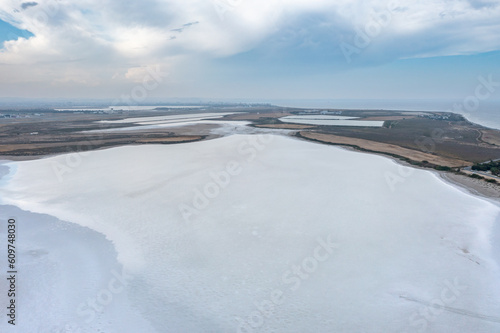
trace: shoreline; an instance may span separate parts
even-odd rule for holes
[[[319,162],[323,167],[322,171],[323,169],[326,173],[331,171],[331,165],[335,163],[340,164],[344,164],[340,161],[343,161],[343,158],[339,158],[342,154],[338,156],[337,156],[335,151],[332,151],[328,149],[324,149],[328,147],[315,146],[317,147],[313,147],[313,151],[314,150],[318,149],[318,152],[320,150],[326,154],[316,155],[312,155],[316,157],[317,158],[305,159],[304,162],[306,166],[309,160],[310,161],[319,161]],[[465,214],[469,216],[467,211],[464,207],[460,205],[460,202],[464,201],[465,202],[473,202],[472,197],[473,196],[465,195],[459,195],[458,191],[454,190],[455,187],[450,186],[446,185],[445,184],[440,182],[441,181],[435,178],[437,177],[432,177],[431,187],[429,188],[440,188],[444,186],[446,187],[448,188],[444,189],[443,188],[444,193],[452,193],[449,195],[455,195],[456,200],[458,201],[450,201],[450,204],[457,207],[459,209]],[[383,177],[383,172],[388,170],[392,170],[395,173],[398,168],[398,166],[397,166],[393,163],[385,159],[384,160],[386,161],[374,161],[373,165],[375,166],[374,172],[372,172],[372,177],[369,178],[365,175],[364,177],[367,179],[375,179],[381,186],[385,185]],[[450,211],[444,210],[443,211],[443,206],[439,205],[439,199],[441,198],[437,192],[431,190],[428,196],[426,195],[424,199],[428,201],[427,205],[422,206],[422,211],[427,211],[427,208],[431,209],[431,213],[434,209],[434,213],[437,213],[437,215],[430,214],[429,217],[431,217],[437,216],[436,221],[440,221],[439,217],[441,213],[445,214],[446,215]],[[57,240],[59,237],[62,238],[66,237],[65,240],[70,243],[73,237],[67,237],[69,232],[69,236],[71,236],[71,232],[63,229],[59,228],[56,233],[52,232],[55,230],[48,230],[45,232],[51,235],[53,240]],[[357,161],[357,163],[361,163],[367,159],[369,159],[370,158],[366,155],[351,156],[347,159],[347,153],[345,153],[344,157],[349,161],[352,157],[352,161]],[[74,297],[76,298],[71,297],[71,301],[73,301],[69,308],[70,311],[74,309],[79,307],[78,302],[82,302],[78,299],[81,297]],[[403,230],[405,235],[410,238],[413,237],[411,228],[413,224],[409,222],[408,226],[410,226],[400,229]],[[423,229],[425,235],[428,231],[428,227],[423,227],[427,224],[431,225],[432,221],[432,218],[431,219],[427,218],[428,219],[423,219],[421,220],[425,222],[418,222],[420,223],[424,223],[422,226],[422,231]],[[443,269],[444,273],[442,275],[438,275],[434,279],[434,277],[430,278],[430,282],[428,283],[435,283],[437,278],[441,280],[444,279],[449,272]],[[95,297],[95,295],[99,295],[99,287],[97,287],[97,288],[87,293],[87,291],[83,292],[85,296]],[[117,313],[123,309],[123,308],[118,305],[123,304],[122,301],[116,301],[118,302],[113,302],[110,306],[110,307],[117,306],[117,312],[113,311],[113,314]],[[106,277],[110,279],[110,277],[107,270],[104,270],[100,269],[102,270],[97,271],[104,275],[101,277],[104,279],[104,283],[106,283]],[[455,274],[460,276],[467,276],[468,272],[463,273],[463,275],[462,275],[462,271],[461,264],[459,267],[457,264],[457,270]],[[481,200],[477,200],[476,199],[477,203],[475,203],[481,207],[485,207],[490,208],[486,203],[486,201],[478,202]],[[404,240],[404,236],[403,238],[399,238],[398,242],[401,244],[399,248],[406,248],[406,244]],[[174,317],[173,314],[177,314],[176,309],[170,309],[170,312],[166,312],[169,314],[166,318]],[[200,165],[196,158],[193,161],[198,168],[202,168],[202,170],[206,170],[206,166]],[[349,177],[343,177],[345,181],[344,182],[345,185],[349,185],[353,183],[352,182]],[[297,150],[293,149],[292,150],[296,159],[303,159],[303,158],[300,154],[296,154]],[[419,198],[420,195],[419,192],[413,191],[411,195],[411,197],[415,198]],[[36,248],[44,250],[48,248],[51,251],[53,251],[53,248],[49,246],[39,246]],[[333,263],[330,265],[326,267],[331,267],[332,271],[333,272],[334,272],[338,269],[336,265]],[[336,196],[341,196],[345,195],[342,191],[334,190]],[[131,289],[137,288],[138,287],[138,283],[137,282],[133,282],[132,284],[131,282]],[[90,247],[94,250],[90,254],[94,256],[94,251],[100,252],[97,247],[93,246],[95,247]],[[321,222],[318,226],[319,230],[323,231],[325,227]],[[247,187],[243,184],[239,186],[241,190],[247,191]],[[332,184],[328,185],[327,189],[333,189],[332,185],[339,184],[336,182],[332,182]],[[465,220],[465,222],[469,223],[473,223],[475,219],[471,218],[467,219],[469,220]],[[391,231],[395,228],[389,224],[385,226],[389,229],[386,229]],[[467,249],[466,245],[459,244],[456,246],[460,245],[461,246],[457,249]],[[186,253],[187,257],[185,258],[191,258],[191,255],[192,251],[187,251]],[[278,173],[281,168],[272,168],[273,172]],[[289,186],[289,188],[293,188],[297,186],[292,183],[288,182]],[[353,254],[357,254],[358,252],[357,247],[353,247]],[[157,163],[161,170],[163,168],[165,164],[163,163]],[[449,252],[450,253],[446,252],[449,250],[444,250],[443,254],[447,254],[453,255],[453,251]],[[162,192],[157,192],[155,196],[153,197],[157,198],[161,198],[163,196],[157,195]],[[418,251],[415,253],[420,253],[420,251],[419,246],[414,246],[416,247],[412,247]],[[384,168],[381,168],[379,169],[375,167],[379,164],[384,165]],[[73,277],[70,279],[74,280],[78,280],[79,274],[75,274],[73,275],[78,275],[77,277]],[[320,177],[318,178],[322,178],[323,171],[316,174]],[[158,260],[164,260],[165,256],[160,256],[159,255]],[[392,195],[394,199],[397,199],[398,195],[393,193]],[[411,205],[419,201],[412,200],[410,201]],[[80,243],[74,245],[78,248],[82,248],[81,247]],[[63,318],[67,316],[66,315],[62,310],[59,312],[63,314]],[[423,179],[429,179],[430,177],[434,175],[428,175]],[[377,195],[378,190],[376,189],[375,188],[373,194]],[[87,260],[93,256],[87,255],[83,259],[87,258]],[[419,186],[418,184],[418,188],[424,190],[427,188]],[[423,265],[424,265],[430,261],[426,259],[425,259]],[[436,249],[440,251],[444,248],[441,246]],[[64,241],[62,245],[57,245],[61,248],[64,248]],[[291,139],[299,141],[297,140],[299,139],[292,137],[288,136]],[[73,255],[68,253],[68,257],[76,257]],[[379,269],[380,268],[376,267],[373,272],[375,272],[379,270]],[[174,188],[172,193],[176,193],[174,192],[179,190],[175,188]],[[318,204],[317,208],[321,208],[321,204],[319,202]],[[123,301],[126,302],[125,293],[123,293],[124,297]],[[323,163],[326,162],[321,160],[324,158],[329,163]],[[360,241],[359,245],[365,243],[365,241]],[[406,262],[406,259],[402,258],[401,257],[402,262]],[[286,136],[280,136],[282,141]],[[451,217],[450,219],[450,223],[453,223],[453,219]],[[365,230],[360,226],[359,225],[360,231]],[[454,235],[453,230],[452,230],[450,235],[452,236]],[[320,179],[320,183],[324,182],[324,179]],[[200,232],[200,234],[207,234],[207,232]],[[88,241],[85,241],[83,245],[87,244],[88,246]],[[37,225],[38,228],[44,227],[41,225]],[[386,251],[382,251],[383,255],[384,254],[388,253]],[[131,155],[125,154],[123,156],[127,157]],[[458,263],[460,259],[456,259],[456,261],[453,261]],[[179,165],[188,165],[190,164],[186,164],[182,163]],[[346,172],[347,170],[352,168],[350,168],[346,166]],[[275,175],[270,179],[276,179]],[[384,211],[379,211],[380,214],[383,214]],[[385,263],[385,259],[382,259],[382,263]],[[214,277],[218,279],[218,275],[214,275]],[[232,325],[231,321],[226,325]],[[200,288],[201,290],[205,290],[207,288]],[[288,147],[294,147],[296,146],[291,146],[287,144]],[[246,177],[251,180],[253,178],[251,177]],[[254,193],[259,193],[260,191],[257,186],[257,188],[259,191]],[[373,198],[373,195],[370,195],[369,198]],[[35,219],[31,222],[38,222]],[[43,237],[43,235],[40,236],[43,238],[44,242],[46,241]],[[448,221],[448,219],[443,219],[443,221]],[[210,230],[210,225],[206,230]],[[267,257],[266,253],[262,254],[266,257]],[[213,286],[213,282],[208,285]],[[478,292],[482,293],[482,290],[478,290]],[[114,318],[112,314],[110,314],[110,317]],[[287,201],[284,201],[285,206],[287,203]],[[254,253],[252,251],[252,259],[253,257]],[[256,260],[256,261],[257,263],[262,261]],[[31,276],[39,276],[35,274],[34,274]],[[354,286],[353,285],[353,290],[356,290]],[[342,177],[340,173],[338,177]],[[435,208],[430,208],[428,207],[432,206]],[[163,228],[162,224],[159,228]],[[130,289],[127,289],[127,293],[128,293]],[[74,319],[75,315],[73,312],[73,317]],[[76,319],[80,319],[78,318],[80,317],[76,316]],[[141,320],[140,316],[137,320]],[[308,145],[307,149],[311,148]],[[476,215],[471,215],[471,217],[476,216]],[[350,258],[350,256],[349,256],[344,259]],[[184,269],[184,266],[179,267]],[[105,287],[105,284],[100,286]],[[333,155],[329,153],[330,152],[334,153],[333,154]],[[429,203],[431,203],[434,205],[429,205]],[[358,155],[356,154],[349,154],[352,155]],[[365,300],[361,300],[360,303],[361,305],[361,302]],[[236,143],[234,147],[237,147]],[[226,147],[226,144],[222,146]],[[286,146],[282,146],[283,149]],[[32,169],[33,172],[36,169]],[[305,174],[306,176],[307,174],[307,170]],[[337,187],[340,189],[343,187]],[[113,209],[109,211],[113,212]],[[323,219],[317,219],[320,221]],[[407,221],[404,218],[403,221]],[[218,234],[216,238],[219,238]],[[300,235],[296,237],[302,237]],[[79,237],[80,240],[83,237]],[[432,240],[432,237],[428,239]],[[223,251],[219,253],[223,254]],[[96,264],[93,261],[92,264]],[[67,268],[63,270],[67,271]],[[238,313],[243,311],[238,311],[237,310]],[[146,320],[148,319],[146,318],[142,318]],[[108,327],[104,327],[105,330]],[[152,174],[155,175],[154,171]],[[427,267],[428,266],[421,266],[423,267]],[[73,186],[72,188],[77,188]],[[34,235],[36,236],[34,237],[40,237],[38,236]],[[371,236],[367,238],[370,239]],[[144,285],[139,285],[141,287]],[[26,184],[29,186],[29,183]],[[139,184],[143,184],[141,183],[136,183]],[[439,243],[439,240],[436,241]],[[419,244],[414,244],[417,245],[421,245]],[[439,292],[439,289],[436,291]],[[273,156],[277,156],[275,155],[273,154]],[[249,192],[245,192],[243,193],[247,193]],[[194,253],[198,253],[197,251]],[[472,252],[473,254],[476,252]],[[359,266],[363,266],[365,265],[361,265]],[[414,267],[418,267],[420,266],[416,266]],[[76,315],[79,315],[78,314],[77,312]],[[103,317],[107,319],[109,318]],[[381,187],[377,188],[380,189]],[[385,190],[389,191],[388,189]],[[328,222],[327,224],[324,225],[328,225]],[[370,233],[366,233],[369,234],[370,236]],[[145,331],[146,333],[146,330],[142,330]],[[355,176],[355,174],[352,175]],[[431,199],[434,198],[434,200]],[[220,257],[223,258],[223,256]],[[169,315],[172,314],[172,316]],[[170,157],[172,156],[167,156]],[[386,157],[388,156],[383,156]],[[350,186],[345,186],[348,187]],[[134,189],[136,188],[135,186]],[[326,214],[328,213],[327,211]],[[410,221],[412,220],[407,220]],[[153,230],[155,229],[150,229]],[[150,238],[145,238],[148,239]],[[383,242],[386,243],[388,242]],[[255,243],[258,244],[260,243]],[[370,274],[365,274],[368,275]],[[171,280],[174,281],[176,280]],[[433,290],[435,289],[430,289]]]
[[[451,172],[441,171],[409,163],[401,157],[373,150],[373,151],[360,148],[354,145],[342,144],[337,144],[316,140],[301,136],[299,131],[292,131],[292,133],[282,134],[276,133],[276,135],[282,135],[290,137],[294,137],[302,141],[339,147],[351,151],[382,156],[390,159],[401,165],[435,173],[445,182],[467,192],[469,194],[493,201],[495,204],[500,206],[500,184],[493,184],[479,179],[475,179],[464,175]],[[0,155],[0,166],[7,163],[14,162],[22,162],[49,158],[68,153],[54,153],[42,155],[10,156]],[[124,144],[120,145],[107,147],[100,147],[91,151],[95,151],[130,146],[138,146],[144,144]],[[168,143],[169,144],[189,143],[209,140],[219,138],[217,137],[204,136],[197,140],[184,142]],[[145,143],[145,145],[156,144],[152,142],[150,143]],[[159,144],[166,144],[164,143],[156,143]]]
[[[453,172],[441,171],[431,168],[424,167],[410,163],[404,160],[403,157],[393,156],[383,152],[373,151],[362,149],[353,145],[329,143],[294,135],[298,139],[307,142],[313,142],[326,145],[335,146],[347,150],[366,154],[370,154],[385,157],[392,160],[397,163],[404,166],[427,171],[437,174],[445,182],[461,190],[465,190],[468,194],[494,202],[496,205],[500,206],[500,184],[492,184],[480,179],[475,179],[462,174],[458,174]]]
[[[437,172],[441,179],[448,183],[452,185],[468,192],[469,194],[480,197],[484,199],[487,199],[495,204],[500,207],[500,185],[491,184],[486,182],[482,180],[472,178],[464,175],[452,173],[442,172]]]
[[[62,220],[52,215],[36,213],[14,205],[0,204],[0,219],[15,218],[18,238],[16,263],[18,272],[18,277],[24,287],[16,297],[17,309],[16,327],[25,332],[57,332],[71,328],[71,333],[83,330],[95,331],[102,328],[102,319],[106,320],[105,328],[111,329],[113,324],[124,329],[131,325],[139,329],[143,324],[145,332],[154,332],[151,329],[147,330],[149,324],[135,308],[129,295],[130,285],[134,283],[135,277],[126,273],[122,264],[118,262],[116,250],[113,243],[103,234],[93,229],[71,222]],[[105,293],[113,296],[114,302],[105,305],[99,300]],[[0,327],[1,332],[11,332],[6,321],[2,320]],[[63,317],[64,322],[41,309],[51,308],[51,312]],[[89,302],[94,302],[103,307],[101,311],[94,310]],[[122,320],[119,315],[125,312],[128,320]],[[74,288],[68,281],[78,284],[79,288]],[[109,289],[111,282],[115,289]],[[34,307],[38,312],[31,312]]]
[[[452,172],[440,171],[411,164],[395,157],[389,156],[383,153],[360,151],[353,147],[344,146],[338,146],[348,150],[381,156],[388,158],[403,166],[426,171],[436,174],[441,179],[448,184],[452,185],[460,190],[465,191],[470,195],[484,199],[489,201],[500,207],[500,185],[489,183],[483,180],[469,177],[465,175]]]
[[[16,220],[17,248],[16,266],[19,278],[25,286],[15,299],[18,304],[16,326],[23,331],[30,332],[38,331],[53,332],[70,329],[74,332],[85,330],[96,331],[103,327],[102,319],[106,320],[105,328],[112,329],[115,325],[123,331],[130,327],[147,332],[155,332],[142,312],[138,312],[130,296],[132,288],[136,282],[136,276],[127,273],[123,264],[118,261],[118,254],[114,244],[105,234],[86,226],[45,213],[39,213],[0,201],[0,222],[12,218]],[[12,170],[4,164],[18,161],[0,160],[0,184],[7,182]],[[23,304],[36,303],[35,309],[50,308],[53,313],[63,314],[64,322],[40,311],[34,313]],[[7,321],[1,321],[0,328],[2,332],[11,331]],[[101,301],[110,294],[114,302]],[[1,259],[2,266],[7,267],[7,259]],[[96,303],[102,308],[98,311],[91,305]],[[68,281],[78,284],[80,288],[74,288]],[[121,315],[125,313],[128,320],[122,320]],[[48,300],[46,295],[53,295]],[[61,289],[63,297],[59,297]]]

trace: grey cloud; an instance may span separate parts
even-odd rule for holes
[[[21,8],[24,10],[28,9],[28,8],[37,6],[39,4],[36,2],[25,2],[21,4]]]
[[[104,11],[111,13],[110,18],[113,22],[118,23],[122,25],[129,26],[139,25],[153,27],[164,27],[176,18],[176,11],[171,2],[168,2],[156,0],[144,0],[140,1],[134,0],[128,0],[116,1],[106,1],[106,6],[102,6]]]
[[[473,8],[478,9],[489,7],[493,8],[499,5],[498,1],[492,0],[468,0],[469,3]]]
[[[171,29],[171,31],[178,32],[178,33],[182,33],[184,30],[185,29],[197,24],[199,24],[199,22],[197,21],[193,22],[190,22],[182,25],[182,27],[174,29]]]

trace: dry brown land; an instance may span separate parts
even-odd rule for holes
[[[77,151],[84,151],[125,145],[154,143],[159,144],[171,144],[198,141],[211,137],[210,132],[217,125],[203,124],[198,124],[181,127],[161,128],[145,130],[121,131],[95,131],[135,126],[132,124],[103,124],[98,122],[102,120],[118,120],[128,118],[172,115],[182,113],[195,113],[200,111],[194,110],[190,112],[128,112],[120,114],[91,114],[47,112],[42,117],[0,119],[0,158],[7,159],[18,159],[28,156],[34,158],[42,156]]]
[[[303,139],[326,144],[340,145],[374,153],[389,155],[423,167],[454,167],[469,166],[474,163],[500,158],[500,131],[483,127],[466,121],[457,115],[435,112],[418,112],[371,110],[342,110],[342,115],[358,117],[362,120],[376,120],[385,122],[384,127],[377,128],[336,126],[324,126],[284,123],[279,118],[300,113],[303,109],[281,108],[283,107],[231,108],[213,108],[208,112],[228,112],[222,120],[249,121],[255,128],[275,129],[296,131]],[[128,118],[194,113],[200,113],[200,110],[163,110],[151,112],[124,112],[120,114],[102,114],[46,112],[43,117],[0,119],[0,159],[15,160],[35,159],[45,156],[70,152],[92,150],[127,145],[150,144],[172,144],[197,141],[219,137],[211,131],[220,125],[215,124],[197,124],[175,127],[128,131],[88,132],[89,131],[133,126],[133,124],[99,124],[99,120],[118,120]],[[474,193],[500,200],[500,186],[485,181],[451,173],[440,173],[448,180],[462,185]],[[450,115],[448,120],[431,118]],[[241,112],[236,114],[228,114],[231,112]]]
[[[481,136],[482,141],[483,141],[490,144],[495,145],[500,147],[500,134],[498,133],[499,131],[487,129],[486,130],[482,130],[482,138]]]
[[[471,164],[466,161],[455,159],[451,159],[410,149],[403,148],[395,145],[377,142],[361,139],[343,137],[335,135],[300,131],[300,136],[304,138],[330,144],[351,146],[354,147],[358,147],[365,150],[393,155],[401,156],[417,162],[420,162],[425,160],[433,164],[451,167],[461,167]]]
[[[98,136],[79,137],[73,136],[70,141],[29,143],[11,144],[4,144],[0,145],[0,159],[8,159],[14,156],[41,156],[69,152],[94,150],[106,147],[113,147],[125,145],[142,144],[155,143],[170,144],[192,142],[203,140],[205,136],[176,136],[174,135],[166,137],[150,137],[140,132],[138,135],[122,137],[96,137]]]
[[[435,112],[422,112],[367,110],[342,110],[342,116],[356,116],[363,120],[385,120],[385,126],[378,128],[335,126],[324,126],[284,123],[279,118],[303,112],[303,109],[268,107],[215,108],[205,112],[228,112],[223,120],[250,121],[253,127],[271,129],[286,129],[299,132],[303,137],[325,143],[356,146],[362,149],[406,158],[419,163],[427,161],[434,165],[457,167],[493,159],[500,158],[500,131],[489,129],[467,122],[457,115]],[[78,150],[97,149],[114,146],[133,144],[160,143],[164,144],[202,140],[217,137],[210,131],[219,125],[213,124],[197,124],[186,126],[147,130],[99,132],[87,132],[91,130],[134,126],[130,124],[99,124],[98,120],[116,120],[128,118],[193,113],[200,113],[200,110],[190,110],[168,111],[164,110],[151,112],[124,112],[120,114],[102,114],[46,112],[43,117],[19,119],[0,119],[0,156],[40,156]],[[447,120],[431,119],[432,116],[439,117],[453,115]]]
[[[307,130],[313,132],[333,135],[351,140],[360,139],[383,144],[391,145],[434,156],[431,160],[436,160],[436,155],[449,161],[466,161],[465,165],[470,165],[494,159],[500,158],[500,131],[490,129],[468,122],[459,115],[441,112],[419,112],[415,113],[390,111],[364,111],[343,111],[342,116],[355,116],[363,120],[371,119],[384,121],[384,127],[364,127],[315,125]],[[280,124],[285,124],[278,119],[267,119],[259,119],[254,126],[266,126],[266,128],[282,128]],[[423,160],[431,162],[429,157]],[[451,163],[443,164],[445,167]]]

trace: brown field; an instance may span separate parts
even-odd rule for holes
[[[417,162],[421,162],[425,160],[433,164],[451,167],[458,167],[472,165],[469,162],[461,160],[447,158],[410,149],[403,148],[395,145],[377,142],[361,139],[343,137],[335,135],[310,132],[300,132],[299,134],[304,138],[321,142],[339,145],[354,146],[366,150],[404,157]]]
[[[457,167],[500,158],[500,131],[489,129],[468,122],[459,115],[449,113],[370,110],[342,110],[342,115],[359,117],[365,120],[385,120],[385,126],[377,128],[338,126],[321,126],[302,124],[290,124],[281,122],[279,118],[300,113],[305,110],[270,106],[265,107],[214,108],[206,112],[240,112],[226,115],[222,120],[249,121],[254,127],[270,129],[285,129],[298,131],[305,138],[319,142],[358,147],[362,150],[373,151],[409,159],[418,162],[427,161],[435,165]],[[160,144],[169,144],[202,140],[218,137],[212,131],[218,124],[197,124],[168,128],[160,128],[147,130],[99,132],[87,132],[92,130],[111,129],[131,126],[131,124],[108,124],[104,126],[97,121],[141,117],[193,113],[199,113],[199,110],[183,111],[165,111],[143,112],[134,111],[109,114],[44,112],[43,116],[26,118],[0,118],[0,155],[19,158],[26,156],[32,157],[84,150],[90,150],[123,145],[155,143]],[[435,119],[443,116],[447,119]]]
[[[481,136],[482,141],[483,141],[490,144],[495,145],[500,147],[500,135],[499,131],[495,130],[491,130],[487,129],[489,130],[482,130],[482,138]]]
[[[197,124],[184,127],[163,128],[122,132],[117,131],[111,132],[87,132],[93,130],[103,130],[124,127],[129,127],[133,124],[107,124],[103,125],[97,122],[103,120],[117,120],[126,118],[150,116],[171,115],[173,112],[130,112],[119,114],[92,114],[60,113],[48,112],[41,117],[4,119],[0,119],[0,156],[7,159],[12,158],[20,159],[24,156],[35,157],[77,151],[84,151],[125,145],[154,143],[159,144],[171,144],[197,141],[212,137],[209,132],[218,125],[204,124]]]
[[[8,159],[13,156],[40,156],[63,153],[86,151],[126,145],[141,144],[172,144],[198,141],[203,140],[206,136],[179,136],[157,137],[149,137],[142,135],[119,137],[89,137],[85,138],[81,136],[79,137],[73,136],[70,141],[28,143],[0,144],[0,157]]]
[[[279,118],[300,113],[305,110],[301,109],[267,106],[259,107],[215,107],[205,112],[240,112],[236,114],[228,115],[218,120],[250,121],[255,128],[276,129],[286,129],[297,132],[302,139],[320,143],[345,146],[367,152],[389,155],[423,167],[435,168],[439,166],[454,167],[470,166],[474,163],[500,158],[500,131],[483,127],[469,122],[456,114],[440,112],[419,112],[372,110],[331,110],[342,111],[342,116],[352,116],[367,120],[385,121],[384,127],[377,128],[338,126],[321,126],[302,124],[290,124],[281,122]],[[214,124],[194,124],[178,127],[128,131],[88,132],[92,130],[113,129],[132,126],[132,124],[108,124],[104,126],[97,122],[103,120],[118,120],[128,118],[194,113],[200,113],[200,110],[159,110],[145,113],[136,111],[107,114],[97,114],[86,112],[71,112],[65,113],[42,110],[43,116],[35,116],[33,110],[30,117],[8,118],[0,118],[0,159],[15,160],[29,160],[55,154],[94,150],[127,145],[156,144],[176,144],[210,139],[220,137],[214,130],[220,125]],[[473,179],[462,174],[443,172],[442,174],[474,191],[493,198],[500,198],[500,185],[490,184],[483,180]],[[275,131],[280,135],[284,131]]]

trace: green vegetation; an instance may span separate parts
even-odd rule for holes
[[[439,171],[452,171],[452,168],[445,166],[437,165],[433,168]]]
[[[500,161],[491,161],[487,163],[476,164],[472,166],[472,170],[479,171],[489,171],[494,175],[500,176]]]

